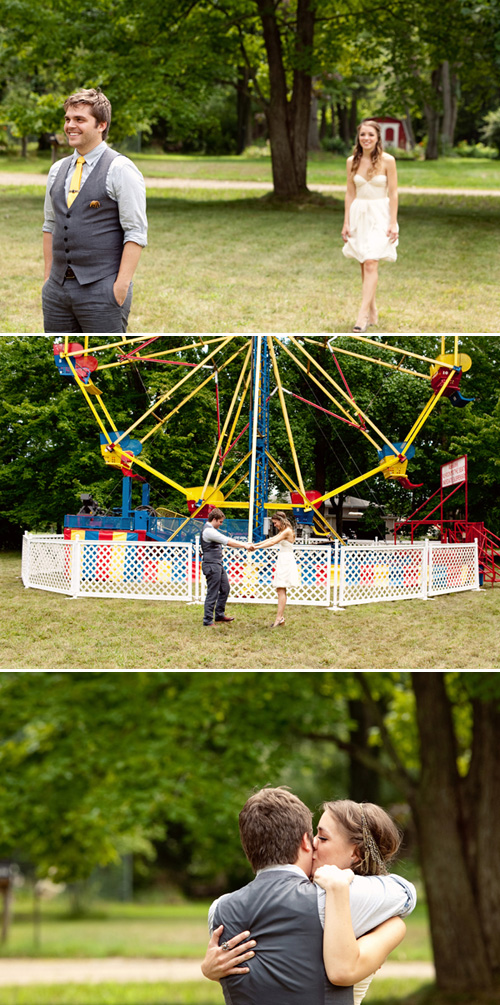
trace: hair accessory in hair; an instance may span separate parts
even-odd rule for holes
[[[360,804],[363,835],[363,840],[365,851],[365,863],[369,855],[382,871],[383,873],[387,873],[387,868],[379,849],[374,839],[366,819],[364,808],[364,804]]]

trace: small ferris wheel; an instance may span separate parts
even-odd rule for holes
[[[187,510],[186,520],[205,516],[212,506],[248,512],[248,539],[263,540],[266,511],[276,507],[269,497],[270,475],[284,487],[291,501],[285,505],[299,512],[323,534],[335,533],[321,511],[322,503],[380,474],[411,490],[417,487],[409,479],[407,467],[415,452],[415,442],[440,399],[446,396],[455,407],[464,407],[470,401],[460,391],[462,377],[473,365],[469,356],[459,351],[459,337],[455,335],[452,349],[448,352],[446,335],[441,337],[441,353],[435,358],[364,336],[187,336],[184,341],[173,335],[124,337],[98,344],[98,339],[85,336],[82,343],[70,341],[69,335],[54,345],[55,362],[61,375],[74,381],[82,392],[100,434],[102,460],[129,480],[158,478],[179,493]],[[287,402],[291,396],[352,428],[370,444],[376,463],[369,470],[341,485],[329,486],[324,493],[306,485]],[[214,389],[216,424],[213,453],[202,485],[182,485],[174,476],[175,472],[158,470],[147,459],[147,445],[208,386]],[[382,431],[359,402],[359,394],[346,374],[346,360],[360,360],[429,384],[429,398],[404,440],[393,441],[389,431]],[[120,403],[113,390],[113,372],[134,367],[138,371],[165,368],[177,374],[163,394],[156,390],[146,410],[120,430],[114,416]],[[278,397],[280,417],[287,434],[293,469],[286,472],[272,449],[270,403],[274,396]],[[306,375],[329,407],[299,396],[285,384],[291,366]],[[106,372],[108,378],[100,384],[99,377]],[[245,499],[239,498],[244,485]]]

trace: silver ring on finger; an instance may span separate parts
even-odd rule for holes
[[[221,944],[221,949],[225,951],[229,951],[230,949],[228,942],[225,942]]]

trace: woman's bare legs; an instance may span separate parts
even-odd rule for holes
[[[276,627],[284,621],[284,613],[286,605],[287,595],[286,588],[281,588],[277,587],[278,605],[275,622],[273,626]]]
[[[378,319],[378,314],[376,306],[376,292],[378,281],[378,260],[366,260],[361,266],[362,290],[362,300],[356,323],[356,326],[363,330],[370,324],[376,324]]]

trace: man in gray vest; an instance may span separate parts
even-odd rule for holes
[[[51,333],[126,333],[132,297],[132,280],[142,249],[147,243],[146,201],[144,179],[131,160],[110,149],[105,142],[111,121],[111,104],[104,94],[94,89],[84,89],[68,97],[64,104],[65,118],[64,130],[73,154],[52,165],[48,177],[44,209],[43,242],[45,278],[42,294],[45,331]]]
[[[328,981],[323,962],[323,936],[325,892],[310,882],[313,851],[312,816],[307,807],[285,788],[268,788],[256,793],[248,800],[240,814],[240,835],[244,851],[256,874],[255,880],[242,889],[221,897],[210,907],[209,924],[212,938],[202,969],[206,977],[216,980],[221,978],[226,1005],[353,1005],[353,988],[335,986]],[[355,876],[351,886],[350,901],[353,926],[356,938],[391,917],[410,913],[416,903],[415,890],[411,883],[394,876]],[[224,925],[222,948],[229,951],[228,961],[254,944],[249,942],[234,952],[228,941],[247,930],[256,941],[257,950],[248,968],[234,968],[224,978],[216,963],[217,928]],[[254,954],[250,951],[239,958],[244,963]]]
[[[223,565],[223,547],[227,545],[239,549],[248,549],[248,544],[230,538],[220,533],[220,528],[225,518],[225,514],[219,508],[213,508],[210,513],[201,534],[201,545],[203,557],[202,564],[202,571],[207,581],[207,590],[204,608],[204,616],[203,623],[204,627],[213,627],[215,623],[228,623],[234,621],[233,617],[226,616],[225,609],[230,590],[229,580]]]

